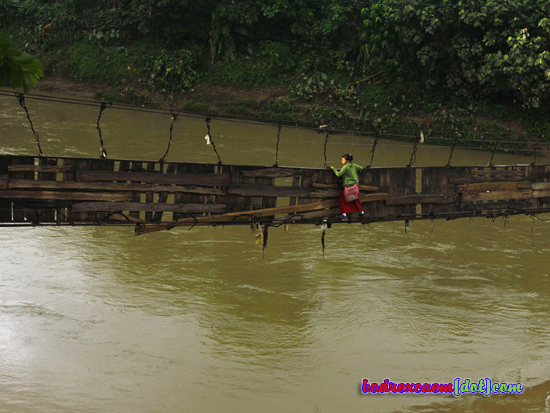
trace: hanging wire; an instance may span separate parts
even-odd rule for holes
[[[277,136],[276,151],[276,158],[274,166],[277,167],[278,167],[278,157],[279,147],[280,135],[282,126],[279,123],[278,128]]]
[[[219,153],[218,153],[213,140],[212,141],[212,136],[210,132],[210,124],[211,118],[209,117],[208,116],[205,120],[207,127],[207,134],[206,136],[207,140],[207,144],[213,145],[212,146],[213,148],[216,155],[217,155],[219,163],[220,166],[222,163]]]
[[[367,167],[367,168],[371,168],[372,166],[376,148],[378,144],[379,138],[379,129],[377,128],[375,128],[375,139],[372,146],[371,153],[371,159],[369,164]]]
[[[455,149],[459,139],[460,135],[457,131],[455,139],[453,141],[450,154],[446,167],[451,167],[451,162],[453,155]]]
[[[43,152],[41,146],[39,135],[34,129],[33,124],[31,120],[30,115],[26,106],[25,97],[23,93],[15,93],[15,97],[16,96],[21,107],[25,110],[28,121],[29,121],[32,132],[34,135],[39,151],[39,156],[43,156]]]
[[[173,133],[173,128],[174,124],[177,120],[178,116],[178,113],[172,113],[172,120],[170,126],[170,132],[168,145],[165,153],[158,162],[163,163],[166,156],[167,156],[171,146]]]
[[[410,167],[415,163],[416,159],[417,148],[418,142],[421,140],[420,135],[418,135],[414,137],[413,145],[413,149],[409,163],[406,167]]]
[[[324,166],[326,167],[328,166],[327,161],[327,155],[326,151],[329,138],[329,133],[328,127],[325,131],[326,136],[324,146]]]
[[[104,146],[103,138],[102,137],[102,132],[100,126],[100,120],[102,116],[103,112],[108,106],[112,106],[112,103],[108,102],[102,102],[100,108],[98,117],[97,122],[97,126],[96,128],[98,131],[100,142],[101,147],[100,148],[101,154],[100,158],[107,158],[107,152]]]
[[[491,149],[491,156],[490,160],[488,164],[489,167],[492,167],[493,165],[493,163],[494,155],[499,146],[498,143],[496,143],[493,145],[489,144],[489,148]]]
[[[531,165],[535,166],[537,158],[537,149],[539,145],[540,144],[536,143],[535,142],[533,150],[534,154],[533,164]]]

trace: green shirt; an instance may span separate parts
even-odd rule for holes
[[[342,167],[339,171],[335,168],[333,170],[337,177],[343,177],[343,183],[344,187],[349,187],[354,185],[358,183],[358,176],[357,172],[363,170],[363,167],[353,163],[349,162]]]

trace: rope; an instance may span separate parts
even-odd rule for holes
[[[537,158],[537,149],[539,145],[540,144],[536,143],[535,142],[533,151],[534,153],[533,166],[535,166]]]
[[[277,136],[276,151],[276,160],[274,166],[277,167],[278,167],[278,155],[279,149],[280,135],[282,126],[279,123],[278,128]]]
[[[208,116],[205,120],[207,127],[207,134],[206,136],[207,140],[207,144],[213,145],[212,146],[213,148],[216,155],[217,155],[219,163],[219,165],[222,165],[222,162],[220,156],[217,151],[213,139],[212,141],[212,136],[210,132],[210,124],[211,118],[209,117]]]
[[[453,142],[450,154],[449,159],[446,165],[446,167],[451,167],[451,162],[453,154],[459,139],[460,135],[457,131],[457,134]]]
[[[379,131],[377,127],[375,130],[375,139],[372,146],[371,153],[371,159],[369,164],[367,167],[367,168],[371,168],[371,165],[372,167],[375,152],[379,139]]]
[[[39,135],[34,129],[33,124],[31,120],[30,115],[26,106],[25,99],[25,97],[23,93],[15,93],[15,97],[16,96],[21,107],[25,110],[28,121],[29,121],[32,132],[34,135],[39,151],[39,156],[44,156],[41,146]]]
[[[406,167],[410,167],[415,163],[416,159],[417,146],[420,139],[420,136],[415,136],[413,143],[413,149],[409,163]]]
[[[494,156],[495,153],[498,148],[498,144],[494,144],[496,145],[489,145],[489,146],[491,150],[491,156],[490,160],[488,164],[489,167],[491,167],[493,166],[493,162]]]
[[[158,162],[163,163],[166,156],[167,156],[171,146],[173,133],[173,128],[174,124],[177,120],[178,116],[178,113],[172,113],[172,121],[170,125],[170,129],[169,140],[167,148],[165,153]]]
[[[327,156],[326,151],[329,138],[329,131],[327,128],[325,131],[326,136],[324,146],[324,165],[325,167],[328,166],[327,163]]]
[[[97,126],[96,128],[98,131],[100,142],[101,159],[102,158],[107,158],[107,152],[104,146],[104,143],[102,137],[102,132],[100,126],[100,120],[102,116],[103,112],[108,106],[112,106],[112,103],[110,103],[102,102],[100,108],[97,122]]]

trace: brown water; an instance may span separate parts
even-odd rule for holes
[[[322,258],[319,228],[311,226],[271,229],[264,260],[247,227],[181,229],[134,238],[132,228],[0,228],[0,411],[13,412],[391,412],[502,412],[543,412],[550,385],[550,257],[549,222],[535,221],[533,235],[531,218],[516,216],[507,223],[483,219],[411,223],[406,234],[402,223],[335,226],[327,232],[326,259]],[[99,140],[95,128],[97,109],[27,100],[46,155],[99,156]],[[170,117],[107,109],[101,123],[110,158],[160,159],[167,145]],[[464,396],[418,395],[361,395],[359,389],[362,377],[371,381],[448,382],[456,377],[521,382],[528,389],[521,395]],[[269,164],[274,163],[276,128],[212,121],[212,133],[224,163]],[[0,98],[0,153],[37,154],[37,150],[25,116],[14,99]],[[182,118],[175,126],[174,141],[167,160],[213,162],[218,160],[204,139],[205,121]],[[313,132],[282,129],[279,164],[323,167],[323,136]],[[330,137],[329,163],[337,165],[343,152],[352,152],[359,164],[368,164],[371,139],[342,135]],[[408,164],[411,144],[381,140],[373,166]],[[416,165],[445,165],[450,149],[421,145]],[[490,153],[456,150],[454,165],[487,164]],[[531,162],[528,158],[495,154],[495,164]]]

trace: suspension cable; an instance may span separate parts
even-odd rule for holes
[[[26,105],[24,93],[15,93],[15,97],[16,96],[21,107],[25,110],[27,118],[29,122],[31,129],[31,130],[34,135],[39,151],[39,156],[43,156],[43,152],[41,146],[39,135],[35,130]]]

